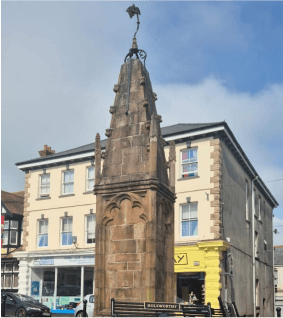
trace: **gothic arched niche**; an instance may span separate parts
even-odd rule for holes
[[[135,224],[143,222],[147,223],[147,218],[145,209],[140,197],[138,195],[131,193],[122,193],[115,196],[106,207],[102,221],[102,224],[106,225],[110,225],[109,222],[113,225],[131,224]]]

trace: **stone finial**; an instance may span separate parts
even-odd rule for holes
[[[173,139],[171,142],[170,140],[169,155],[169,162],[176,161],[176,152],[175,143]]]
[[[156,101],[158,98],[157,99],[157,94],[153,92],[152,95],[154,100]]]
[[[151,117],[150,134],[151,139],[153,137],[158,137],[158,118],[156,113],[153,113]]]
[[[120,86],[119,84],[115,84],[113,90],[116,94],[119,90]]]
[[[98,133],[96,134],[95,145],[95,184],[98,185],[101,179],[101,149],[100,134]]]
[[[96,134],[95,145],[95,155],[100,154],[101,154],[101,149],[100,134],[98,133]]]

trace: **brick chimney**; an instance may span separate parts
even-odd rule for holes
[[[44,150],[40,150],[39,153],[40,157],[45,157],[50,155],[55,154],[55,150],[51,150],[51,147],[48,147],[48,145],[44,145]]]

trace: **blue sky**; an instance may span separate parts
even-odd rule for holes
[[[139,47],[148,52],[147,65],[154,89],[158,96],[157,108],[163,119],[163,125],[169,125],[184,122],[209,122],[226,120],[239,142],[264,181],[283,179],[283,136],[282,131],[283,109],[283,41],[283,2],[211,2],[137,2],[141,12],[141,24],[137,37]],[[108,110],[114,99],[113,86],[117,81],[121,65],[130,47],[136,24],[134,19],[130,19],[125,11],[132,2],[78,2],[2,1],[2,190],[15,191],[23,189],[24,183],[23,173],[17,170],[14,163],[37,157],[39,151],[46,143],[58,152],[93,142],[97,131],[103,135],[110,122]],[[274,222],[281,234],[275,236],[275,243],[283,243],[283,180],[266,183],[280,204],[274,212]]]

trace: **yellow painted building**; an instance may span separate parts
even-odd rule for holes
[[[221,265],[222,255],[222,251],[225,251],[230,245],[226,242],[220,240],[218,241],[205,241],[199,242],[194,245],[176,246],[175,249],[175,273],[182,274],[204,273],[204,302],[206,303],[210,302],[213,308],[218,308],[219,304],[218,299],[222,286],[220,279],[222,270]]]

